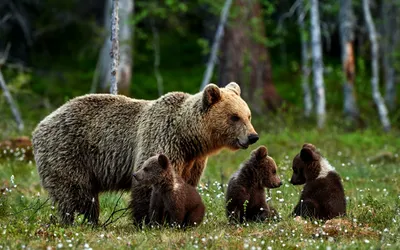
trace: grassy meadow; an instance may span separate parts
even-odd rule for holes
[[[400,249],[400,139],[398,130],[383,134],[379,129],[369,128],[355,132],[349,132],[338,126],[340,120],[321,131],[314,129],[313,124],[288,116],[284,119],[255,120],[254,124],[261,136],[259,142],[248,149],[235,152],[222,151],[220,154],[210,157],[207,168],[203,176],[199,190],[207,209],[203,224],[193,229],[183,230],[168,228],[148,228],[138,229],[133,226],[128,212],[124,210],[129,200],[129,193],[106,193],[101,196],[101,226],[97,227],[80,223],[83,217],[78,217],[74,226],[65,228],[57,223],[57,211],[48,199],[46,192],[41,187],[34,162],[23,161],[18,153],[14,153],[15,157],[3,156],[0,162],[0,249],[122,249],[129,248],[152,249],[219,249],[223,248],[236,249]],[[291,161],[304,142],[314,143],[342,176],[347,200],[347,216],[326,222],[295,220],[289,216],[299,197],[302,186],[294,186],[289,183],[291,175]],[[226,185],[230,176],[249,155],[251,151],[260,145],[266,145],[278,166],[278,172],[284,182],[280,188],[269,190],[270,202],[280,213],[280,220],[261,223],[229,224],[224,211]]]

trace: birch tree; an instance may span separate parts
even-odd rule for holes
[[[111,35],[111,40],[112,44],[110,53],[111,59],[111,74],[110,93],[115,95],[118,93],[117,78],[117,73],[119,61],[119,19],[118,12],[119,8],[118,4],[118,0],[113,0],[112,16],[111,23],[112,30]]]
[[[326,114],[325,107],[325,94],[323,74],[322,48],[321,41],[321,35],[319,15],[319,5],[318,0],[311,0],[311,38],[312,44],[313,78],[315,95],[315,99],[317,119],[317,124],[319,128],[323,128],[325,123]]]
[[[373,20],[371,14],[369,4],[370,6],[369,0],[363,0],[362,2],[363,6],[363,10],[368,30],[370,43],[371,43],[371,64],[372,76],[371,80],[372,90],[372,95],[375,103],[377,107],[380,120],[383,127],[385,131],[389,131],[391,127],[386,106],[380,93],[379,86],[379,70],[378,66],[379,56],[379,52],[377,38],[377,34]]]
[[[359,111],[356,103],[355,92],[354,83],[355,85],[355,73],[354,44],[354,29],[355,19],[352,4],[352,0],[340,0],[340,11],[339,15],[340,23],[340,30],[341,54],[343,73],[344,77],[343,78],[344,105],[343,110],[346,117],[351,118],[354,122],[359,116]]]
[[[134,29],[130,22],[132,20],[134,8],[134,0],[119,0],[119,8],[118,8],[120,23],[119,41],[120,45],[120,58],[119,65],[116,72],[116,77],[118,80],[118,87],[120,94],[129,95],[130,84],[132,76],[132,40]],[[99,84],[101,91],[105,91],[111,82],[111,61],[110,52],[112,47],[111,36],[112,30],[110,21],[112,18],[111,14],[112,12],[113,0],[107,0],[104,15],[104,26],[107,34],[99,54],[99,58],[96,67],[90,92],[92,93],[96,92]]]
[[[304,7],[304,0],[299,0],[297,11],[298,15],[297,22],[299,27],[301,42],[301,58],[302,80],[302,86],[304,98],[304,113],[305,117],[309,117],[311,115],[313,103],[312,105],[312,97],[310,88],[309,83],[310,73],[309,60],[310,62],[309,44],[308,33],[305,26],[305,17],[307,12]]]

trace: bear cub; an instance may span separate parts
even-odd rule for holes
[[[196,226],[202,222],[205,212],[205,207],[200,196],[195,187],[188,184],[179,176],[174,171],[167,156],[160,154],[149,158],[149,159],[144,162],[142,169],[134,173],[133,176],[135,180],[146,185],[152,186],[152,191],[150,201],[150,206],[148,216],[151,224],[158,224],[162,225],[165,223],[180,227]]]
[[[300,185],[305,184],[301,194],[300,200],[294,209],[292,214],[295,216],[300,216],[304,218],[312,218],[326,220],[346,214],[346,203],[344,189],[339,175],[329,163],[316,149],[314,145],[306,143],[303,146],[299,154],[294,157],[292,169],[293,169],[293,174],[290,182],[294,185]]]
[[[226,213],[229,220],[243,223],[244,220],[249,221],[263,221],[276,215],[277,215],[276,211],[266,203],[266,199],[265,188],[278,188],[283,184],[277,174],[277,167],[275,161],[268,154],[267,148],[263,145],[251,152],[250,158],[242,164],[241,168],[235,173],[234,173],[229,181],[226,198]]]

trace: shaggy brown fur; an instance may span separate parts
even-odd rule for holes
[[[338,174],[325,158],[324,159],[312,144],[304,144],[299,154],[294,157],[293,164],[293,174],[290,182],[295,185],[305,184],[298,205],[294,208],[293,215],[296,216],[301,216],[305,218],[313,218],[325,220],[344,215],[346,214],[346,204],[344,190],[342,185],[340,176]]]
[[[184,182],[182,178],[176,175],[168,159],[165,155],[161,154],[149,158],[143,165],[142,169],[134,173],[134,178],[137,181],[146,185],[152,186],[152,190],[149,213],[150,222],[162,225],[166,222],[171,225],[175,225],[181,227],[194,226],[198,225],[202,222],[205,212],[205,207],[200,196],[196,190],[196,188]]]
[[[73,222],[75,212],[84,214],[86,219],[94,223],[98,223],[99,211],[98,194],[103,191],[132,189],[133,194],[132,204],[134,220],[139,221],[147,214],[151,189],[142,185],[136,185],[132,188],[132,172],[140,169],[144,161],[155,154],[161,152],[168,156],[176,173],[191,185],[196,186],[204,170],[208,156],[224,148],[236,149],[245,148],[257,141],[258,137],[250,121],[251,113],[246,103],[241,99],[239,86],[235,83],[230,83],[224,88],[220,88],[213,84],[208,84],[204,90],[194,95],[180,92],[169,93],[156,100],[150,101],[133,99],[123,96],[104,94],[92,94],[72,99],[41,121],[33,133],[33,145],[35,158],[42,185],[48,191],[51,198],[58,203],[59,212],[63,222],[69,224]]]
[[[249,221],[261,220],[262,221],[277,214],[276,211],[267,204],[266,199],[265,188],[276,188],[282,185],[282,183],[277,174],[277,167],[275,161],[268,155],[267,148],[263,146],[261,146],[253,151],[250,157],[237,172],[233,174],[229,182],[227,191],[226,200],[227,201],[226,212],[229,219],[235,221],[242,223],[244,220]]]

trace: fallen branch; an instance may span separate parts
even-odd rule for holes
[[[105,228],[109,225],[115,222],[124,216],[128,210],[128,208],[124,208],[116,210],[117,207],[121,198],[123,193],[121,193],[115,205],[111,214],[107,220],[101,225],[104,229]],[[123,213],[118,217],[114,219],[113,216],[122,211],[123,211]]]
[[[33,213],[28,219],[28,220],[32,219],[35,214],[41,209],[46,206],[44,206],[50,199],[51,198],[47,198],[44,202],[37,207]]]

